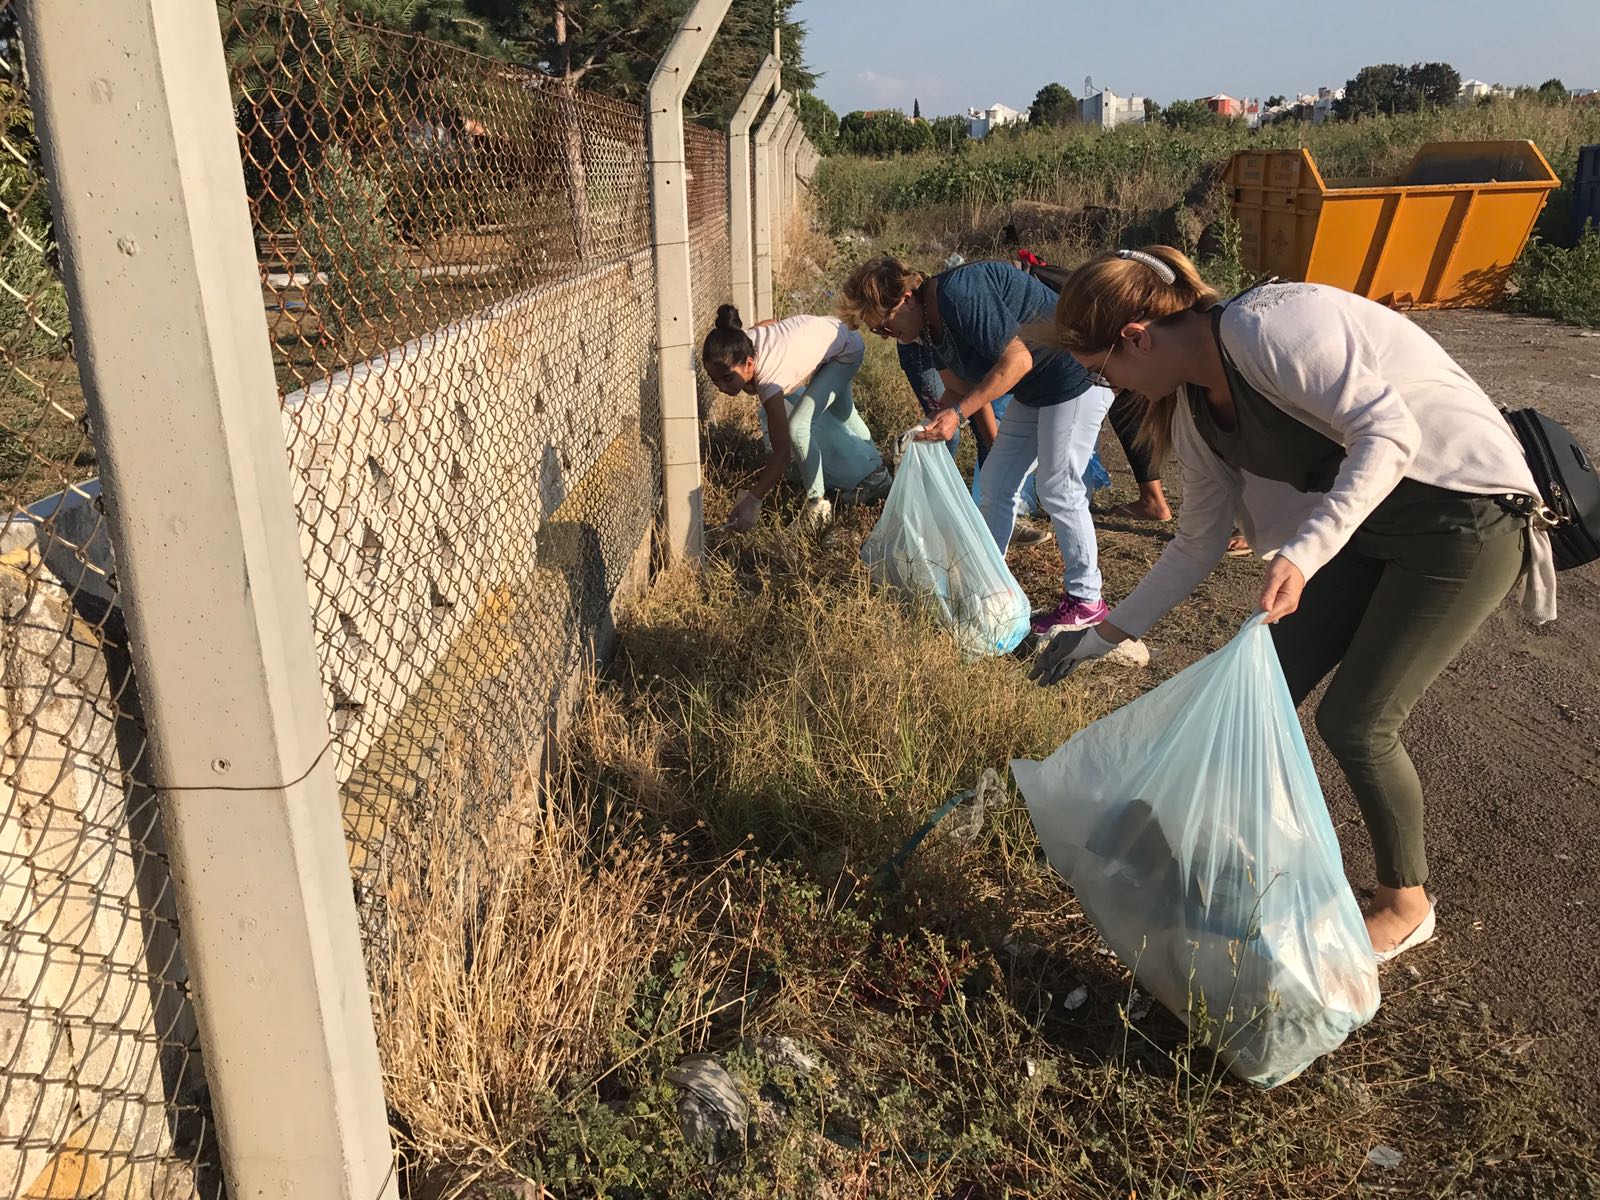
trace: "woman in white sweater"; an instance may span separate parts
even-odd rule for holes
[[[1064,289],[1048,336],[1109,385],[1167,399],[1149,406],[1140,434],[1160,459],[1171,453],[1182,463],[1184,490],[1178,534],[1133,593],[1098,628],[1053,643],[1035,666],[1034,677],[1053,682],[1081,661],[1106,655],[1147,662],[1140,637],[1205,578],[1224,554],[1237,507],[1259,527],[1283,527],[1283,506],[1257,512],[1270,490],[1246,484],[1271,479],[1305,494],[1296,529],[1282,531],[1277,555],[1267,564],[1260,597],[1290,689],[1298,705],[1332,672],[1316,725],[1347,777],[1374,843],[1379,887],[1366,924],[1380,962],[1433,936],[1435,911],[1427,896],[1421,784],[1398,734],[1412,707],[1522,576],[1524,605],[1536,620],[1554,619],[1554,573],[1548,535],[1528,520],[1539,494],[1518,442],[1490,399],[1436,342],[1404,316],[1342,290],[1301,283],[1262,284],[1223,306],[1182,253],[1166,246],[1101,255],[1078,270]]]
[[[868,504],[885,497],[892,479],[870,432],[853,403],[852,382],[864,361],[863,337],[835,317],[803,315],[761,322],[746,331],[734,305],[720,306],[714,328],[706,335],[700,362],[715,386],[726,395],[753,394],[760,400],[760,420],[770,449],[769,460],[749,489],[738,495],[729,522],[734,529],[750,529],[758,518],[762,500],[787,473],[806,491],[806,502],[799,521],[806,525],[826,522],[832,513],[826,491]]]

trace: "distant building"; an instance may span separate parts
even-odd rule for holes
[[[1210,97],[1202,98],[1196,102],[1204,105],[1218,115],[1229,118],[1239,117],[1243,115],[1244,102],[1226,94],[1219,93]]]
[[[967,110],[970,137],[981,140],[992,130],[1003,126],[1027,121],[1029,114],[1028,110],[1019,111],[1003,104],[996,103],[985,109],[971,108]]]
[[[1509,98],[1517,95],[1517,89],[1499,84],[1490,85],[1478,80],[1469,80],[1462,83],[1458,95],[1458,105],[1469,106],[1487,98]]]
[[[1308,107],[1314,103],[1314,97],[1301,96],[1297,98],[1287,98],[1275,105],[1262,107],[1260,124],[1265,125],[1275,124],[1279,121],[1293,119],[1297,114],[1297,110],[1303,106]]]
[[[1260,105],[1254,100],[1245,100],[1244,118],[1253,126],[1268,125],[1287,120],[1308,121],[1315,124],[1321,124],[1335,117],[1337,103],[1345,97],[1345,89],[1321,87],[1316,93],[1302,93],[1271,106]]]
[[[1325,87],[1319,87],[1318,92],[1312,103],[1311,124],[1319,125],[1337,116],[1337,103],[1345,98],[1345,88],[1332,89]]]
[[[1080,121],[1106,129],[1111,129],[1122,125],[1143,123],[1145,119],[1145,98],[1137,96],[1123,97],[1106,88],[1080,99],[1078,103]]]

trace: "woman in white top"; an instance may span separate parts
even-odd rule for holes
[[[1140,434],[1160,459],[1171,450],[1183,466],[1184,494],[1177,535],[1135,591],[1098,628],[1052,645],[1035,666],[1034,677],[1053,682],[1082,660],[1108,655],[1147,662],[1140,637],[1205,578],[1223,555],[1239,504],[1257,527],[1278,527],[1279,553],[1267,564],[1260,597],[1291,692],[1298,705],[1331,673],[1317,726],[1345,773],[1373,839],[1379,887],[1366,924],[1380,962],[1430,938],[1434,909],[1427,895],[1420,781],[1398,734],[1413,706],[1522,575],[1524,605],[1538,621],[1554,618],[1554,572],[1548,535],[1528,519],[1539,494],[1519,444],[1491,400],[1433,339],[1405,317],[1340,289],[1299,283],[1265,284],[1222,306],[1184,255],[1168,246],[1099,256],[1078,270],[1063,289],[1049,336],[1103,380],[1167,400],[1148,406]],[[1250,483],[1273,479],[1306,495],[1295,530],[1282,529],[1282,511],[1259,511],[1266,492]]]
[[[803,315],[759,323],[746,332],[734,305],[722,305],[702,347],[701,364],[716,387],[726,395],[753,394],[760,398],[762,424],[772,452],[753,485],[737,497],[729,525],[747,530],[756,523],[762,500],[788,471],[807,493],[801,523],[823,523],[832,513],[825,492],[847,493],[866,502],[883,498],[891,479],[865,422],[854,409],[851,385],[864,360],[864,339],[835,317]]]

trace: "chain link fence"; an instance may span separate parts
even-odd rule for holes
[[[217,6],[342,801],[346,839],[373,988],[383,988],[395,831],[428,829],[431,780],[461,734],[510,777],[525,767],[530,724],[544,729],[620,592],[647,573],[664,469],[645,113],[486,56],[368,25],[312,0],[226,0]],[[218,1198],[224,1192],[146,745],[14,15],[0,0],[0,1196]],[[696,337],[731,297],[727,136],[685,127]]]
[[[712,327],[719,305],[732,301],[730,226],[728,195],[728,144],[726,135],[691,123],[685,127],[685,155],[688,180],[688,201],[694,330],[697,341]],[[699,404],[702,420],[708,416],[716,393],[704,371],[698,373]],[[755,320],[754,314],[744,313],[742,318],[749,324]]]
[[[546,714],[648,536],[657,503],[660,447],[645,126],[642,111],[455,48],[346,21],[323,23],[294,8],[244,4],[228,16],[224,33],[313,607],[343,786],[347,834],[369,948],[381,945],[387,833],[401,814],[413,818],[452,733],[463,729],[517,770],[528,714]]]
[[[0,530],[0,1096],[0,1195],[25,1198],[215,1198],[221,1191],[176,914],[155,796],[147,785],[145,736],[130,664],[55,244],[54,217],[45,186],[12,12],[0,5],[0,502],[8,515]]]

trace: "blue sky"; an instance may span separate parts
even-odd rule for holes
[[[1510,84],[1537,83],[1556,75],[1570,87],[1600,87],[1600,0],[1358,0],[1215,4],[1154,0],[1133,4],[1085,4],[1054,0],[801,0],[794,14],[808,25],[807,56],[821,74],[817,93],[839,112],[881,107],[910,107],[917,98],[927,118],[998,102],[1025,108],[1041,85],[1055,81],[1081,95],[1085,76],[1118,92],[1168,100],[1220,93],[1261,98],[1341,85],[1365,64],[1447,60],[1466,77]]]

